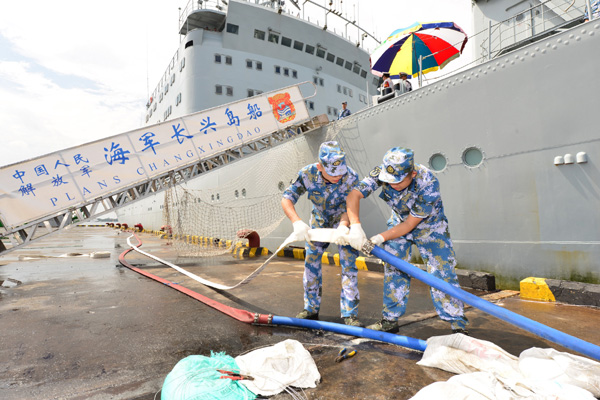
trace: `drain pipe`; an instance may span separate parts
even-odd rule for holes
[[[373,339],[402,346],[411,349],[423,352],[426,347],[426,341],[409,337],[357,327],[349,326],[342,324],[322,321],[301,319],[255,313],[231,307],[218,302],[180,285],[157,276],[134,266],[125,260],[125,256],[134,248],[129,248],[119,256],[119,262],[124,266],[151,279],[164,284],[193,298],[217,310],[242,322],[258,325],[275,325],[301,327],[311,329],[328,331],[358,337]],[[140,247],[142,243],[138,236],[134,233],[134,235],[138,243],[135,247]]]
[[[485,312],[543,338],[580,353],[588,356],[596,360],[600,360],[600,347],[527,318],[482,299],[433,276],[428,273],[393,255],[378,246],[374,246],[369,241],[363,248],[363,252],[374,255],[389,264],[409,275],[468,304]]]

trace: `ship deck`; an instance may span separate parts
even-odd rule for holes
[[[8,284],[0,288],[0,320],[3,326],[0,341],[0,389],[4,400],[34,398],[87,399],[158,399],[164,379],[178,361],[193,354],[210,356],[211,351],[235,356],[288,339],[297,339],[310,351],[323,379],[316,388],[304,390],[303,395],[310,399],[408,399],[429,383],[448,380],[453,374],[441,370],[419,366],[420,352],[390,344],[333,333],[277,326],[254,326],[239,322],[173,289],[120,266],[117,258],[127,247],[126,238],[131,234],[104,227],[78,227],[54,235],[0,258],[0,280]],[[302,309],[302,260],[278,257],[257,277],[248,284],[227,292],[210,289],[137,253],[131,253],[126,258],[129,262],[163,278],[176,282],[210,298],[233,307],[283,316],[293,316]],[[500,306],[600,346],[597,330],[600,312],[597,308],[520,300],[516,292],[487,292],[470,290],[474,294],[493,299]],[[176,258],[173,248],[164,240],[149,234],[139,234],[144,250],[182,266],[196,274],[219,283],[232,284],[244,278],[264,261],[265,257],[240,260],[227,255],[195,261]],[[515,356],[530,347],[553,348],[563,352],[568,350],[473,308],[467,308],[471,336],[493,342]],[[450,333],[449,325],[435,315],[427,286],[413,279],[409,303],[399,334],[421,339]],[[382,273],[359,271],[359,286],[361,297],[359,315],[362,323],[371,324],[380,318],[382,297]],[[324,265],[321,320],[339,322],[340,267]],[[339,363],[333,362],[341,347],[353,347],[358,355]],[[111,258],[57,257],[69,253],[89,254],[97,251],[109,251]],[[286,399],[291,397],[284,393],[271,398]]]

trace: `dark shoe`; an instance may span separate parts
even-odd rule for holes
[[[317,320],[319,315],[318,312],[316,313],[309,312],[308,310],[303,310],[298,314],[297,314],[296,318],[301,319]]]
[[[344,318],[344,321],[345,325],[359,327],[363,327],[365,326],[361,323],[360,322],[356,316],[352,316]]]
[[[368,326],[365,328],[377,331],[389,332],[393,333],[397,332],[399,328],[397,320],[392,320],[382,319],[376,323]]]
[[[452,332],[453,334],[460,333],[464,335],[469,336],[469,332],[465,329],[459,328],[455,328],[457,329],[452,329]]]

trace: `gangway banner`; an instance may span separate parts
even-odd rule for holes
[[[304,122],[310,118],[299,87],[295,85],[203,111],[35,158],[0,169],[0,219],[8,229],[15,227],[94,200],[175,169],[199,162],[224,151],[261,138],[292,125]]]

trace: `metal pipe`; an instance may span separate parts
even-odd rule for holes
[[[596,360],[600,360],[600,347],[527,318],[482,299],[433,276],[428,273],[393,255],[378,246],[374,246],[370,253],[407,274],[472,306],[543,338],[580,353],[588,356]]]

